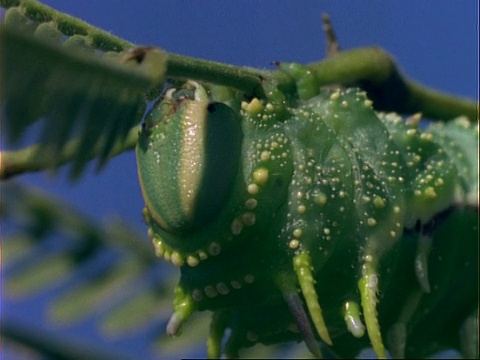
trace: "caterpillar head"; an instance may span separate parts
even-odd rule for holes
[[[214,221],[225,204],[231,191],[238,168],[242,137],[242,132],[236,114],[225,104],[210,102],[205,89],[194,82],[187,82],[182,89],[169,89],[161,101],[157,103],[148,115],[136,150],[140,183],[148,212],[152,220],[164,231],[174,234],[188,234]]]

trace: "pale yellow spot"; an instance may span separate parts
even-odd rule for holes
[[[268,151],[264,151],[260,154],[260,158],[262,161],[266,161],[270,159],[270,152]]]
[[[147,236],[151,239],[153,240],[155,236],[155,234],[151,228],[148,228],[147,232]]]
[[[266,184],[268,180],[269,175],[268,173],[268,169],[264,168],[257,168],[253,173],[253,179],[256,184],[262,186]]]
[[[255,278],[252,274],[248,274],[250,275],[246,275],[244,278],[244,281],[248,284],[250,284],[254,282]]]
[[[367,221],[368,225],[373,227],[373,225],[374,227],[377,223],[376,219],[370,217],[370,218],[367,219]]]
[[[322,205],[322,206],[326,204],[328,199],[327,195],[323,193],[318,193],[320,194],[316,195],[314,200],[318,205]]]
[[[233,235],[238,235],[242,232],[243,226],[242,222],[240,220],[236,219],[234,219],[231,225],[231,231]]]
[[[373,103],[374,102],[368,99],[367,99],[365,100],[364,101],[364,106],[367,108],[372,108]]]
[[[380,196],[376,196],[374,199],[373,203],[376,208],[384,208],[385,206],[385,201]]]
[[[416,113],[411,116],[407,118],[407,124],[415,126],[419,126],[418,125],[421,119],[422,115],[422,113]]]
[[[300,214],[304,214],[306,210],[306,207],[303,205],[299,205],[297,208],[297,212]]]
[[[253,195],[257,194],[259,190],[258,185],[254,184],[249,184],[247,188],[248,193],[252,195]]]
[[[333,100],[337,100],[340,96],[340,92],[338,91],[336,91],[330,95],[330,99]]]
[[[420,136],[421,139],[427,141],[431,141],[433,139],[433,135],[429,133],[422,133]]]
[[[219,294],[223,295],[227,295],[229,292],[230,291],[228,287],[225,283],[221,282],[216,285],[216,290],[217,290]]]
[[[250,212],[247,212],[243,214],[242,217],[243,224],[244,224],[247,226],[251,226],[255,224],[256,219],[255,214]]]
[[[232,288],[236,289],[240,289],[242,286],[240,282],[235,280],[232,280],[230,283],[230,284],[232,287]]]
[[[192,292],[192,298],[196,301],[201,301],[203,299],[203,295],[201,291],[198,289],[194,289]]]
[[[432,187],[427,187],[424,192],[424,193],[427,198],[435,198],[437,195],[434,188]]]
[[[250,103],[247,104],[245,108],[245,110],[252,114],[256,114],[261,112],[263,110],[263,106],[259,99],[257,98],[253,98]]]
[[[293,231],[293,236],[297,238],[300,238],[302,235],[302,230],[298,228]]]
[[[255,199],[252,198],[248,199],[247,199],[245,203],[245,207],[250,210],[251,210],[255,209],[258,203],[259,202]]]
[[[166,250],[163,256],[165,261],[166,260],[168,262],[170,262],[171,258],[171,253],[167,251]]]
[[[181,266],[184,264],[184,260],[182,256],[176,251],[174,251],[171,256],[171,262],[176,266]]]
[[[161,241],[156,241],[156,239],[154,239],[153,244],[154,244],[155,252],[156,256],[159,257],[163,257],[163,256],[165,252],[165,247]]]
[[[413,136],[417,133],[417,129],[408,129],[406,132],[407,136]]]
[[[216,290],[213,286],[209,285],[204,288],[204,291],[208,298],[213,298],[217,296],[218,296],[218,294]]]
[[[193,256],[188,256],[187,259],[187,264],[191,267],[196,267],[199,263],[200,262],[199,259]]]
[[[289,245],[288,245],[290,249],[297,249],[299,247],[300,243],[297,239],[292,239],[291,241],[290,239]]]
[[[215,256],[219,254],[221,250],[221,249],[220,245],[216,242],[213,242],[209,245],[208,250],[209,254],[213,256]]]

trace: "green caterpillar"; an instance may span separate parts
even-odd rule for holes
[[[238,100],[237,95],[222,103],[214,101],[226,94],[190,81],[181,88],[169,90],[147,115],[136,150],[140,183],[146,205],[144,214],[157,254],[181,268],[181,278],[175,293],[175,310],[167,327],[168,334],[177,334],[194,311],[212,310],[213,316],[207,346],[208,357],[237,356],[239,349],[261,342],[265,344],[304,340],[313,355],[321,357],[323,348],[339,356],[351,357],[370,345],[379,358],[386,358],[388,350],[393,357],[424,357],[444,348],[470,348],[479,342],[476,331],[459,338],[458,331],[475,321],[478,301],[478,126],[462,119],[421,129],[417,114],[404,121],[396,114],[377,114],[363,91],[354,88],[319,91],[314,79],[305,67],[297,64],[282,64],[280,69],[296,79],[297,89],[291,94],[272,86],[265,99]],[[232,331],[223,348],[222,342],[227,328]]]

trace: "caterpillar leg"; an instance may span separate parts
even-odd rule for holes
[[[422,289],[426,293],[430,293],[430,286],[428,278],[428,256],[431,250],[432,244],[432,237],[428,235],[421,235],[418,241],[418,246],[415,258],[415,273],[417,277],[419,283]]]
[[[289,308],[297,323],[300,333],[301,333],[306,344],[311,353],[317,358],[322,358],[322,354],[319,346],[315,338],[306,313],[305,312],[302,301],[296,292],[289,292],[284,294],[284,298]]]
[[[224,336],[227,325],[227,320],[224,312],[220,311],[214,312],[210,326],[209,336],[207,340],[207,356],[211,359],[220,358],[222,351],[222,340]]]
[[[465,359],[474,358],[478,358],[479,354],[479,328],[478,307],[475,312],[465,320],[460,329],[460,350],[462,355]]]
[[[414,291],[409,295],[402,308],[398,319],[396,323],[392,325],[388,331],[387,340],[390,354],[395,358],[405,358],[405,351],[407,336],[407,325],[418,308],[421,299],[424,292],[422,288]]]
[[[376,354],[378,359],[387,359],[385,348],[383,344],[376,308],[378,287],[378,276],[372,263],[367,261],[363,266],[363,273],[361,278],[358,283],[358,285],[361,297],[361,302],[368,335],[372,346]],[[370,256],[366,256],[367,259],[372,257]]]
[[[171,317],[167,325],[167,334],[171,336],[175,336],[180,335],[183,324],[188,320],[191,315],[196,309],[194,301],[191,296],[187,293],[178,285],[175,290],[174,308],[174,312]]]
[[[318,297],[314,285],[314,281],[311,270],[312,266],[311,260],[309,255],[305,253],[301,253],[294,256],[293,261],[294,270],[296,274],[310,315],[318,334],[323,341],[328,345],[332,345],[332,341],[325,323],[320,305],[318,301]]]

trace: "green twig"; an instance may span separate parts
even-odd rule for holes
[[[52,167],[52,161],[47,157],[41,155],[45,152],[41,148],[45,145],[38,145],[36,144],[20,150],[12,151],[0,151],[0,179],[7,179],[13,176],[22,174],[26,172],[32,172],[41,171]],[[67,163],[73,161],[76,155],[79,139],[73,139],[67,143],[60,153],[57,154],[55,161],[57,167]],[[112,150],[111,156],[115,156],[135,147],[140,129],[140,125],[130,130],[124,142],[116,144]],[[93,151],[90,157],[94,159],[99,151]]]
[[[468,99],[464,99],[423,86],[405,77],[399,70],[391,56],[382,49],[374,47],[367,47],[340,52],[322,61],[308,65],[319,81],[320,85],[341,84],[349,86],[359,86],[367,91],[369,96],[374,102],[375,109],[385,111],[392,111],[404,114],[410,114],[421,112],[423,116],[433,120],[449,120],[462,115],[466,116],[472,121],[478,121],[478,103]],[[286,74],[276,73],[276,79],[281,83],[287,83],[292,81]]]
[[[166,76],[179,79],[190,79],[202,81],[230,87],[240,90],[248,94],[263,97],[265,96],[262,86],[263,72],[257,69],[242,67],[238,67],[226,64],[183,56],[169,53],[167,60],[167,69]]]

